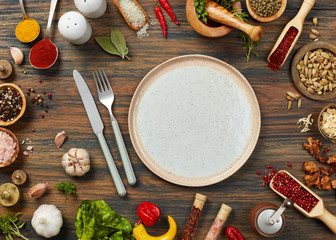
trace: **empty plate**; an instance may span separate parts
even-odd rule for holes
[[[171,59],[159,65],[149,72],[143,79],[136,90],[131,103],[129,115],[129,132],[134,147],[142,162],[154,173],[160,177],[172,183],[185,186],[204,186],[216,183],[227,178],[237,171],[249,158],[257,142],[260,129],[260,112],[258,102],[251,86],[241,73],[228,64],[212,57],[201,55],[187,55]]]

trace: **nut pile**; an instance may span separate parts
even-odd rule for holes
[[[336,85],[335,81],[336,69],[336,57],[331,53],[322,49],[318,49],[312,52],[306,52],[302,60],[297,65],[297,69],[299,72],[300,80],[304,85],[308,93],[321,95],[327,92],[332,92]]]
[[[261,17],[267,17],[275,15],[280,9],[282,4],[282,1],[280,0],[250,0],[251,6],[254,12]]]

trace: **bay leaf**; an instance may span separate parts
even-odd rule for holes
[[[114,46],[118,49],[123,59],[125,55],[126,43],[125,39],[124,37],[120,31],[113,27],[111,27],[111,40],[114,45]]]
[[[100,46],[103,50],[111,54],[115,55],[122,56],[122,55],[119,51],[111,41],[111,38],[107,37],[96,37],[95,39],[96,41]]]

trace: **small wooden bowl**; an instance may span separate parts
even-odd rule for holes
[[[317,126],[318,124],[318,129],[322,136],[328,140],[329,140],[334,143],[336,143],[336,137],[334,138],[332,138],[325,133],[321,126],[322,122],[322,115],[327,109],[332,108],[336,109],[336,102],[332,103],[331,103],[325,106],[321,111],[318,117]]]
[[[16,118],[11,121],[7,121],[5,122],[0,120],[0,126],[8,126],[13,124],[21,118],[25,111],[26,107],[26,100],[25,96],[23,92],[17,85],[10,83],[6,83],[4,84],[0,84],[0,90],[3,89],[9,88],[14,89],[18,92],[19,92],[22,99],[22,104],[23,102],[22,108],[20,113]]]
[[[203,36],[213,38],[220,37],[224,36],[228,34],[232,31],[234,30],[234,28],[226,26],[227,25],[222,25],[218,27],[212,27],[207,25],[203,23],[197,18],[196,11],[194,5],[194,0],[187,0],[186,3],[186,14],[188,22],[195,31]],[[240,9],[241,9],[241,3],[239,2],[238,1],[234,7]]]
[[[303,58],[306,52],[318,49],[323,49],[328,51],[336,55],[336,46],[332,44],[325,42],[320,41],[316,42],[312,42],[305,45],[301,47],[295,55],[292,62],[291,69],[291,73],[293,80],[294,83],[297,89],[305,96],[311,99],[316,100],[320,100],[320,101],[332,99],[332,98],[336,97],[336,88],[335,90],[334,88],[332,92],[325,92],[327,93],[321,95],[309,93],[304,85],[300,80],[300,77],[299,72],[297,69],[297,65]]]
[[[281,6],[278,12],[274,15],[267,17],[262,17],[257,14],[253,11],[252,6],[250,2],[250,0],[246,0],[246,4],[249,14],[256,20],[262,22],[270,22],[280,17],[283,13],[285,9],[287,4],[287,0],[282,0]]]
[[[16,159],[19,153],[19,142],[15,135],[14,134],[14,133],[9,130],[5,128],[0,127],[0,132],[4,132],[10,135],[13,139],[16,144],[15,152],[10,160],[7,161],[3,163],[0,163],[0,168],[8,166],[13,163]]]

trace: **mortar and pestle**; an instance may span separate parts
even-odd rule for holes
[[[194,0],[187,0],[186,5],[186,15],[189,23],[195,31],[204,36],[209,37],[219,37],[224,36],[231,32],[235,28],[239,29],[249,35],[254,42],[260,40],[263,34],[263,28],[260,26],[254,26],[244,22],[237,18],[231,13],[226,9],[215,2],[208,0],[206,2],[205,8],[208,12],[207,19],[217,23],[223,24],[223,26],[217,27],[212,27],[207,25],[203,23],[197,18],[196,11],[194,5]],[[238,7],[237,5],[233,7]]]

